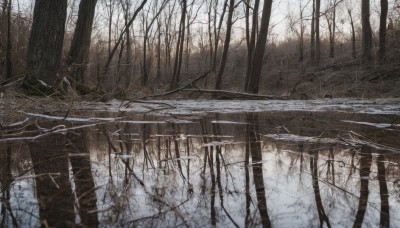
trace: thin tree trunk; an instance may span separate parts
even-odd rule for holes
[[[356,42],[355,31],[354,24],[352,16],[351,9],[348,9],[348,13],[350,18],[350,22],[352,33],[352,55],[353,59],[356,59],[356,48],[355,46]]]
[[[215,84],[215,88],[216,90],[220,90],[221,89],[222,77],[223,74],[225,69],[226,62],[228,55],[229,48],[231,37],[232,24],[232,20],[235,2],[234,0],[230,0],[229,10],[228,15],[227,22],[227,26],[226,35],[224,43],[224,47],[221,59],[220,65],[217,76]]]
[[[219,40],[220,33],[224,17],[226,12],[226,8],[228,4],[228,0],[225,0],[223,7],[222,13],[219,20],[218,27],[216,25],[217,17],[218,13],[217,10],[218,0],[217,0],[215,5],[214,14],[214,55],[213,60],[212,71],[215,71],[216,69],[216,65],[218,52]]]
[[[333,7],[332,12],[332,20],[329,26],[330,38],[330,51],[329,56],[330,58],[334,58],[335,54],[335,39],[336,21],[336,5],[337,7],[336,1],[334,1],[334,5],[331,7]]]
[[[161,77],[161,22],[157,19],[158,30],[157,45],[157,65],[156,78],[160,83]]]
[[[213,57],[214,53],[213,46],[212,35],[212,31],[211,20],[212,22],[211,16],[212,4],[212,0],[210,0],[210,3],[208,11],[208,30],[209,48],[209,66],[211,71],[213,64]]]
[[[312,12],[311,29],[311,33],[310,50],[311,60],[314,64],[315,60],[315,27],[315,0],[313,0],[312,3]]]
[[[251,70],[247,91],[252,93],[257,94],[259,90],[259,86],[261,70],[263,62],[264,53],[268,35],[268,30],[272,7],[272,0],[265,0],[264,4],[261,22],[261,27],[257,41],[254,51]]]
[[[299,49],[299,53],[300,55],[299,60],[301,63],[304,59],[304,25],[303,10],[302,5],[300,0],[299,6],[300,14],[300,34]]]
[[[385,49],[386,43],[386,29],[388,10],[388,0],[381,0],[381,11],[380,20],[379,39],[379,49],[378,53],[379,61],[380,64],[383,64],[385,60],[386,48]]]
[[[315,31],[316,35],[315,39],[316,53],[316,64],[319,69],[320,61],[320,57],[321,53],[320,46],[320,0],[316,0],[315,20]]]
[[[176,50],[174,67],[174,71],[170,86],[170,89],[173,89],[179,87],[180,75],[182,60],[183,51],[183,47],[185,42],[186,12],[186,0],[182,0],[182,9],[178,39],[177,46]]]
[[[252,22],[252,26],[251,33],[249,36],[249,40],[247,58],[246,78],[245,85],[245,91],[249,91],[247,89],[250,79],[250,76],[252,64],[252,60],[254,52],[254,47],[255,45],[257,28],[258,18],[259,5],[260,1],[259,0],[255,0],[253,12]]]
[[[8,1],[7,12],[7,38],[5,62],[6,63],[5,68],[6,66],[5,73],[6,79],[8,79],[12,78],[12,74],[13,68],[12,61],[11,56],[12,58],[12,49],[11,30],[11,16],[12,4],[12,0],[10,0]]]
[[[147,17],[143,16],[144,23],[143,28],[144,26],[143,47],[143,64],[143,71],[142,80],[141,82],[142,86],[146,86],[147,85],[148,77],[147,60],[147,53],[148,31],[148,26]]]

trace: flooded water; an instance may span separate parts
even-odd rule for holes
[[[323,101],[225,102],[185,102],[165,101],[161,103],[123,104],[112,102],[108,104],[85,104],[78,107],[65,118],[65,113],[17,113],[13,123],[2,124],[0,144],[1,227],[71,227],[80,226],[97,227],[335,227],[400,227],[400,103],[372,101],[337,101]]]

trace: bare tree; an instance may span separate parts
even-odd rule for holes
[[[11,30],[11,16],[12,4],[12,0],[8,0],[8,3],[7,2],[7,0],[3,3],[5,4],[8,4],[7,7],[7,35],[6,33],[7,39],[5,61],[5,73],[6,79],[8,79],[12,78],[13,67],[12,63],[11,54],[12,49]]]
[[[82,0],[79,6],[78,19],[76,25],[75,30],[68,57],[67,62],[68,65],[74,67],[76,80],[85,83],[84,76],[87,66],[91,41],[92,30],[95,11],[97,0]]]
[[[378,53],[379,61],[380,64],[384,63],[385,59],[386,49],[386,28],[388,12],[388,0],[381,0],[381,12],[380,19],[379,38],[379,49]]]
[[[181,16],[178,34],[177,44],[175,56],[174,69],[170,86],[170,90],[178,87],[179,86],[180,78],[180,73],[181,69],[183,52],[183,48],[185,41],[186,20],[187,3],[186,0],[182,0],[181,7],[182,7],[181,12]]]
[[[336,11],[338,4],[342,2],[342,0],[334,0],[327,6],[329,7],[325,15],[328,24],[329,36],[329,42],[330,46],[329,57],[333,58],[335,55],[335,43],[336,23]]]
[[[315,15],[315,48],[316,54],[315,52],[316,64],[319,69],[320,61],[321,52],[320,43],[320,0],[316,0]]]
[[[250,25],[249,21],[250,15],[249,16],[250,6],[250,0],[246,6],[246,30],[247,50],[247,59],[246,76],[245,87],[245,91],[247,91],[250,78],[251,69],[252,65],[252,61],[254,52],[254,48],[256,40],[256,33],[258,26],[258,14],[260,1],[259,0],[255,0],[253,10],[252,24],[251,31],[250,33]]]
[[[314,64],[315,60],[315,51],[316,53],[315,46],[315,13],[315,0],[312,0],[312,14],[311,27],[311,31],[310,50],[311,60]]]
[[[250,92],[256,94],[258,93],[259,89],[259,84],[265,48],[267,40],[269,24],[271,14],[272,6],[272,0],[265,0],[264,3],[260,29],[259,34],[252,59],[252,65],[249,79],[249,83],[246,92]]]
[[[350,20],[351,31],[352,43],[351,41],[352,45],[352,55],[353,59],[356,59],[356,46],[355,48],[356,43],[355,28],[352,14],[352,10],[351,7],[348,7],[347,10]]]
[[[362,0],[361,3],[361,8],[362,28],[362,61],[365,65],[369,64],[372,60],[372,31],[370,23],[370,4],[369,0]]]
[[[223,51],[217,76],[215,84],[215,89],[217,90],[221,90],[222,76],[224,72],[228,54],[231,37],[232,23],[233,14],[235,6],[235,2],[234,0],[230,0],[228,16],[227,21],[227,25],[226,36],[225,38]]]
[[[220,18],[219,19],[218,25],[217,27],[218,8],[218,0],[215,0],[214,13],[214,51],[212,67],[212,71],[216,71],[217,56],[219,44],[220,36],[220,30],[221,32],[222,25],[228,4],[228,0],[225,0],[223,6],[223,7]]]

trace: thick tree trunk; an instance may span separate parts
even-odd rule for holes
[[[92,30],[94,17],[97,0],[81,0],[79,7],[78,18],[68,57],[67,64],[74,67],[76,80],[84,83],[84,76],[86,69],[88,61],[91,39]]]
[[[362,0],[362,4],[361,6],[362,10],[361,14],[362,18],[362,60],[363,64],[368,65],[372,60],[372,31],[370,23],[370,4],[369,0]]]
[[[222,77],[223,74],[225,69],[226,62],[228,55],[229,47],[231,38],[232,22],[233,13],[235,6],[235,2],[234,0],[230,0],[229,10],[228,15],[227,22],[227,26],[226,35],[224,43],[224,47],[221,59],[220,65],[217,76],[215,84],[215,88],[216,90],[220,90],[221,89]]]
[[[36,0],[34,9],[34,13],[31,34],[29,41],[27,56],[27,67],[29,71],[29,76],[39,79],[50,85],[51,85],[56,81],[58,72],[60,67],[63,44],[66,17],[67,13],[67,0]]]
[[[254,51],[251,70],[248,86],[246,92],[250,92],[256,94],[258,93],[259,89],[259,84],[262,65],[263,63],[265,48],[267,40],[269,24],[271,14],[272,4],[272,0],[265,0],[264,4],[261,22],[261,28],[258,37],[256,45]]]
[[[385,60],[386,48],[385,49],[386,43],[386,28],[388,12],[388,0],[381,0],[381,11],[380,20],[379,39],[379,49],[378,53],[379,61],[380,64],[383,64]]]

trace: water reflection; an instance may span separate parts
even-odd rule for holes
[[[57,125],[70,128],[81,126],[77,123],[40,121],[19,135],[28,136],[50,132],[46,136],[30,140],[25,139],[15,142],[4,142],[0,143],[1,227],[34,226],[67,227],[79,226],[96,227],[100,226],[185,227],[211,226],[216,227],[351,227],[372,226],[389,227],[400,222],[400,216],[395,210],[400,207],[399,159],[393,151],[400,148],[399,131],[340,121],[344,119],[356,122],[396,120],[396,116],[375,116],[346,114],[324,115],[320,113],[248,113],[237,115],[212,114],[200,117],[165,117],[144,116],[131,118],[142,122],[119,121],[98,124],[78,129],[51,132],[45,130]]]
[[[257,205],[262,222],[263,227],[271,227],[271,224],[267,209],[266,196],[264,182],[262,155],[261,145],[260,140],[261,142],[258,114],[256,113],[250,113],[246,114],[248,126],[247,124],[247,138],[248,142],[247,142],[251,156],[252,160],[252,164],[253,178],[256,191]]]

